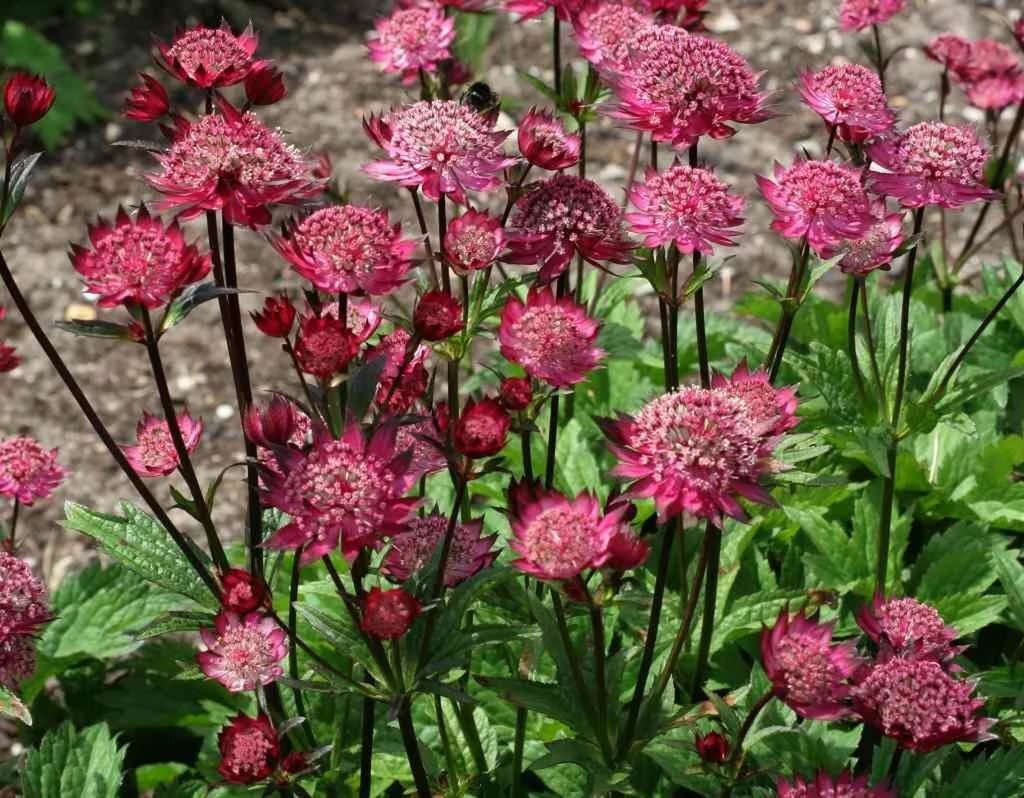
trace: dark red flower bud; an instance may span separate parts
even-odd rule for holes
[[[531,381],[527,378],[510,377],[502,380],[500,387],[500,400],[506,409],[513,411],[523,410],[531,403],[533,396]]]
[[[0,341],[0,373],[7,373],[12,371],[20,365],[21,359],[16,352],[15,348]]]
[[[438,402],[433,409],[432,414],[434,425],[438,433],[439,439],[446,439],[448,435],[450,426],[450,417],[447,402]]]
[[[264,334],[270,337],[286,338],[292,329],[296,315],[296,309],[286,296],[266,298],[262,311],[250,313],[258,329]]]
[[[628,532],[621,531],[613,535],[609,542],[608,548],[609,558],[606,563],[607,567],[613,570],[620,571],[630,570],[639,566],[645,561],[649,553],[649,545],[637,536]]]
[[[374,587],[366,595],[363,602],[361,627],[364,632],[378,639],[391,640],[398,639],[405,635],[415,619],[421,612],[421,604],[416,598],[401,588],[382,590],[378,587]]]
[[[272,63],[263,61],[256,63],[246,76],[244,83],[245,96],[250,104],[256,106],[266,106],[275,104],[284,98],[287,94],[287,90],[283,80],[282,73]]]
[[[243,421],[244,430],[249,439],[262,446],[285,446],[289,444],[298,427],[298,411],[292,402],[280,396],[274,396],[264,410],[255,405],[248,408]]]
[[[132,89],[126,101],[123,115],[129,119],[146,122],[153,122],[167,114],[170,108],[168,95],[162,84],[156,78],[144,73],[139,73],[142,83]]]
[[[268,589],[263,579],[242,569],[230,569],[221,576],[221,603],[225,609],[241,614],[252,612],[263,606],[268,596]]]
[[[448,338],[462,330],[464,326],[462,305],[450,295],[440,291],[429,291],[422,296],[415,310],[413,320],[415,331],[425,341],[440,341]]]
[[[275,770],[280,749],[278,736],[269,718],[261,713],[255,719],[241,713],[230,720],[221,730],[218,736],[218,743],[221,759],[218,770],[221,776],[230,783],[246,785],[262,781],[270,777]]]
[[[300,773],[308,768],[309,764],[306,754],[300,751],[294,751],[285,756],[281,764],[281,770],[290,775],[294,775]]]
[[[358,353],[361,340],[348,329],[345,322],[329,316],[310,316],[301,318],[295,348],[295,354],[301,370],[325,381],[343,372]]]
[[[42,77],[22,72],[17,72],[7,80],[4,89],[4,103],[7,114],[17,127],[27,127],[42,119],[52,107],[55,97],[55,92]]]
[[[723,764],[728,760],[730,748],[728,741],[723,735],[717,732],[711,732],[706,735],[695,735],[695,746],[698,754],[703,761],[713,764]]]
[[[469,401],[457,421],[454,432],[454,444],[457,451],[466,456],[474,459],[492,456],[501,451],[504,447],[511,424],[511,417],[498,401],[492,398],[487,398],[477,402]]]
[[[331,157],[327,152],[322,151],[312,154],[312,167],[311,172],[313,176],[319,180],[327,180],[331,178],[333,171],[333,165]]]

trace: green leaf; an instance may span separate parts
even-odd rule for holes
[[[168,307],[164,314],[158,333],[163,334],[184,320],[195,309],[205,303],[220,297],[242,293],[239,289],[219,287],[212,281],[189,286]]]
[[[0,716],[4,716],[16,719],[29,726],[33,725],[31,714],[20,698],[9,691],[0,685]]]
[[[606,487],[601,470],[588,442],[584,437],[582,428],[578,420],[573,418],[562,428],[558,437],[556,457],[561,480],[571,496],[585,491],[597,492]]]
[[[1009,749],[1000,749],[989,756],[976,758],[960,769],[955,778],[943,784],[935,794],[935,798],[1016,798],[1024,793],[1024,748],[1019,746]]]
[[[474,74],[479,73],[483,66],[483,59],[492,36],[496,21],[494,13],[469,13],[460,11],[455,13],[456,39],[453,47],[454,53],[459,60],[470,67]]]
[[[126,325],[100,320],[72,320],[68,321],[56,321],[55,326],[76,336],[102,338],[135,342],[135,338],[130,328]]]
[[[214,613],[188,612],[172,611],[156,618],[137,633],[138,639],[143,640],[168,634],[191,632],[204,628],[209,628],[213,626],[215,618]]]
[[[993,557],[999,580],[1006,594],[1009,611],[1012,619],[1018,629],[1024,631],[1024,568],[1015,552],[1004,551],[994,553]]]
[[[117,798],[122,777],[121,771],[125,749],[119,748],[106,723],[88,727],[79,732],[68,722],[45,735],[38,748],[29,752],[25,760],[21,781],[23,794],[27,798]]]
[[[564,690],[558,685],[523,679],[477,676],[476,680],[484,687],[493,691],[503,699],[514,705],[556,720],[569,726],[579,725],[581,719],[574,716],[573,709],[563,700]]]
[[[347,407],[350,417],[357,419],[363,418],[375,396],[381,376],[387,362],[387,356],[381,355],[357,368],[348,380],[347,391]]]
[[[20,203],[28,184],[29,176],[43,153],[25,154],[17,159],[12,166],[11,173],[8,204],[0,221],[0,227],[6,224]]]

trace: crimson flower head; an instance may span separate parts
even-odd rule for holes
[[[540,265],[539,280],[544,283],[550,282],[564,272],[575,254],[590,262],[607,261],[627,264],[631,245],[623,232],[621,209],[605,190],[591,180],[566,174],[558,174],[546,180],[532,184],[514,206],[507,230],[510,252],[507,262]]]
[[[417,5],[396,10],[389,16],[377,21],[367,43],[370,59],[385,73],[400,73],[406,82],[413,82],[421,71],[435,73],[442,62],[452,58],[451,46],[455,39],[455,19],[446,15],[440,6]]]
[[[579,134],[567,132],[563,124],[548,111],[531,108],[520,124],[518,130],[518,144],[520,151],[530,164],[552,171],[558,171],[572,167],[579,161],[581,142]]]
[[[123,115],[128,119],[145,122],[153,122],[163,117],[168,113],[170,106],[168,95],[162,83],[152,76],[145,73],[139,73],[141,83],[132,89],[126,101]]]
[[[269,337],[287,338],[293,328],[296,315],[296,309],[287,296],[282,295],[278,297],[268,296],[261,311],[254,311],[249,313],[260,332]]]
[[[298,221],[285,225],[283,236],[274,236],[271,240],[276,250],[300,275],[322,291],[330,293],[351,293],[388,294],[402,283],[411,264],[411,255],[417,243],[402,237],[400,223],[392,224],[387,210],[351,205],[325,207]]]
[[[699,757],[705,762],[717,765],[724,764],[728,759],[730,751],[729,743],[725,736],[718,732],[712,732],[702,735],[695,735],[695,747]]]
[[[42,627],[51,620],[47,591],[43,582],[34,574],[26,562],[5,551],[0,548],[0,642],[16,635],[30,637],[37,635]]]
[[[444,340],[461,331],[464,326],[462,305],[453,297],[441,291],[429,291],[421,297],[414,311],[413,322],[416,333],[424,340],[433,342]]]
[[[396,328],[366,352],[365,361],[370,362],[381,356],[385,356],[385,362],[379,378],[375,400],[380,408],[391,414],[403,414],[414,402],[422,397],[428,385],[429,377],[425,364],[431,350],[420,344],[410,355],[409,351],[413,338],[405,328]]]
[[[367,634],[380,640],[397,640],[404,636],[422,609],[419,600],[401,588],[385,590],[375,586],[368,592],[363,600],[361,628]]]
[[[813,780],[807,782],[800,776],[795,776],[791,782],[780,778],[776,785],[776,798],[900,798],[896,792],[883,784],[871,786],[866,775],[855,776],[850,771],[844,771],[836,778],[824,771],[819,771]]]
[[[836,162],[798,159],[788,168],[776,162],[774,170],[774,180],[761,176],[757,177],[758,185],[776,217],[771,227],[787,238],[800,240],[805,237],[811,249],[820,256],[845,241],[858,238],[865,233],[874,221],[869,200],[861,181],[861,171],[855,167],[843,165]]]
[[[564,388],[580,382],[604,360],[605,352],[595,344],[601,324],[587,315],[586,309],[570,296],[556,298],[551,286],[530,288],[525,304],[514,296],[508,300],[503,311],[498,336],[503,357],[523,367],[529,376],[547,383],[557,388]]]
[[[505,0],[505,9],[510,13],[517,14],[521,20],[528,20],[541,15],[549,9],[553,9],[561,21],[570,21],[586,4],[587,0]]]
[[[444,515],[435,513],[427,516],[412,518],[406,530],[392,537],[390,547],[381,567],[382,572],[392,580],[403,582],[427,566],[440,547],[447,532],[449,521]],[[445,571],[444,582],[448,588],[457,586],[493,563],[498,553],[492,549],[497,535],[483,536],[483,521],[479,520],[456,525],[452,539]]]
[[[959,75],[970,56],[971,50],[971,42],[958,34],[944,33],[936,37],[925,46],[924,50],[927,56],[941,65],[947,70],[955,75]]]
[[[975,685],[971,681],[954,678],[943,665],[933,660],[893,657],[887,660],[878,661],[852,691],[854,707],[863,720],[903,747],[918,753],[926,753],[948,744],[959,742],[979,742],[995,738],[988,730],[994,723],[993,719],[979,717],[978,713],[986,700],[972,696]]]
[[[888,131],[895,125],[896,116],[889,106],[879,78],[875,71],[857,64],[829,65],[816,73],[806,72],[799,79],[798,90],[804,102],[813,110],[820,115],[829,127],[835,129],[840,140],[850,143],[861,143]]]
[[[122,304],[136,304],[152,309],[161,307],[169,302],[185,287],[204,278],[211,269],[209,258],[201,254],[196,246],[187,243],[177,221],[165,226],[159,218],[151,216],[143,204],[133,220],[123,208],[119,208],[113,223],[100,220],[88,230],[91,249],[72,244],[70,256],[74,268],[83,277],[86,290],[97,295],[100,307],[115,307]]]
[[[68,476],[68,471],[57,462],[58,449],[46,450],[33,437],[17,436],[0,440],[0,495],[29,506],[37,500],[48,498]]]
[[[880,194],[896,198],[905,208],[919,208],[930,204],[953,210],[978,200],[988,200],[998,195],[982,182],[989,151],[973,128],[936,122],[922,122],[873,145],[868,149],[872,160],[887,171],[871,171],[872,188]]]
[[[298,433],[309,432],[302,420],[309,421],[300,410],[288,399],[276,394],[265,408],[254,404],[248,408],[243,420],[245,434],[251,440],[264,447],[287,446],[293,443]]]
[[[268,779],[276,769],[280,751],[279,737],[267,715],[260,713],[255,719],[243,714],[235,715],[218,733],[218,746],[221,760],[217,771],[229,783],[243,785],[253,784]]]
[[[584,58],[604,74],[620,69],[625,63],[630,52],[629,40],[639,31],[655,23],[651,13],[646,13],[639,4],[623,2],[602,2],[587,4],[572,20],[577,47]]]
[[[216,680],[231,692],[246,692],[274,682],[284,673],[281,662],[287,654],[288,646],[285,632],[271,616],[256,612],[244,614],[223,610],[215,618],[213,629],[201,629],[200,636],[206,650],[197,653],[196,658],[200,670],[208,677]]]
[[[8,373],[16,369],[22,361],[15,348],[12,346],[0,341],[0,373]]]
[[[904,241],[903,230],[903,213],[887,213],[884,201],[879,200],[872,203],[872,210],[875,220],[865,233],[858,238],[843,242],[834,249],[830,249],[823,255],[829,259],[840,255],[839,266],[843,273],[863,277],[878,269],[889,270],[892,260]]]
[[[251,106],[268,106],[278,103],[288,95],[281,71],[269,62],[257,62],[250,70],[244,81],[244,88],[246,99]]]
[[[42,77],[23,72],[17,72],[7,79],[3,90],[5,111],[15,127],[27,127],[37,122],[45,116],[52,106],[55,99],[55,91]]]
[[[645,562],[650,551],[650,546],[638,536],[624,528],[622,528],[611,537],[608,546],[608,559],[604,566],[615,571],[624,571],[631,570],[641,565]]]
[[[336,315],[310,313],[300,318],[295,347],[296,358],[302,371],[311,375],[322,381],[326,381],[343,372],[358,353],[362,340],[349,329],[346,323],[338,319]]]
[[[167,421],[144,412],[143,417],[138,423],[136,428],[137,444],[121,446],[126,458],[139,476],[150,478],[167,476],[175,471],[180,464]],[[202,419],[193,419],[186,410],[176,418],[181,431],[184,444],[189,454],[195,451],[200,441],[203,430]]]
[[[857,615],[858,624],[879,650],[879,656],[884,659],[893,656],[915,659],[930,659],[946,665],[964,649],[952,644],[959,635],[956,629],[947,625],[934,607],[910,597],[884,599],[880,594],[876,594],[871,604],[863,607]]]
[[[834,720],[847,717],[852,714],[848,704],[850,693],[849,681],[859,667],[854,642],[832,643],[833,624],[821,624],[807,618],[801,613],[790,615],[787,609],[782,609],[773,627],[763,629],[760,640],[762,663],[776,696],[802,717],[819,720]]]
[[[486,458],[497,454],[504,448],[511,425],[511,417],[498,401],[492,398],[486,398],[479,401],[470,400],[463,409],[455,425],[453,437],[455,447],[458,452],[471,459]]]
[[[209,28],[199,25],[178,33],[170,45],[162,42],[157,44],[157,63],[172,76],[181,82],[204,89],[234,85],[243,81],[254,65],[253,56],[258,46],[258,37],[253,31],[251,25],[240,34],[236,36],[225,21],[219,28]]]
[[[164,196],[159,206],[162,210],[178,209],[182,219],[192,219],[207,210],[221,210],[230,223],[253,228],[268,224],[271,220],[269,205],[292,203],[317,195],[322,189],[323,181],[314,178],[311,172],[312,165],[293,147],[287,144],[280,133],[267,127],[252,113],[239,111],[222,99],[217,105],[221,113],[209,114],[191,123],[178,116],[170,149],[157,157],[161,172],[148,174],[146,180]]]
[[[511,411],[520,411],[526,409],[533,400],[533,390],[530,378],[512,377],[502,379],[499,390],[499,398],[504,407]]]
[[[449,223],[443,242],[444,258],[457,273],[466,274],[489,267],[499,259],[505,247],[505,232],[499,219],[485,212],[473,210],[469,210]]]
[[[629,193],[630,200],[638,210],[625,215],[632,229],[644,237],[644,246],[653,248],[674,242],[681,252],[711,254],[716,246],[734,246],[738,227],[742,225],[745,202],[743,198],[730,192],[728,185],[707,169],[685,166],[675,163],[661,174],[649,168],[644,182],[634,184]]]
[[[905,0],[843,0],[840,10],[840,22],[842,30],[847,32],[863,30],[874,25],[882,24],[904,9]]]
[[[503,152],[502,146],[509,133],[495,130],[496,113],[482,114],[466,104],[446,99],[420,102],[399,108],[381,117],[372,116],[364,122],[364,128],[372,140],[386,152],[387,160],[374,161],[364,165],[363,170],[375,179],[397,183],[408,188],[420,187],[427,198],[436,202],[443,194],[459,204],[466,204],[466,191],[489,191],[503,185],[503,170],[517,161]]]
[[[744,401],[754,423],[768,425],[772,434],[777,435],[784,433],[798,425],[799,419],[796,414],[799,404],[795,387],[774,388],[768,373],[761,369],[750,371],[744,359],[729,377],[716,372],[712,378],[711,386]]]
[[[993,39],[983,39],[971,43],[967,56],[957,67],[955,75],[964,84],[968,100],[975,106],[985,110],[999,111],[1024,99],[1024,74],[1017,53],[1007,45]]]
[[[220,577],[221,587],[221,604],[224,609],[234,613],[243,614],[255,611],[264,605],[269,595],[268,587],[262,578],[243,569],[233,568],[224,572]]]

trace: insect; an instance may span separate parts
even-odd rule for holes
[[[464,92],[461,98],[461,102],[472,107],[480,113],[489,113],[498,109],[501,101],[499,95],[493,91],[489,85],[483,82],[473,82]]]

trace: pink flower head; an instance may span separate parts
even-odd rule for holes
[[[863,30],[874,25],[883,24],[896,14],[903,10],[906,0],[843,0],[840,12],[840,22],[842,30],[847,32]]]
[[[942,663],[948,663],[964,649],[953,645],[959,634],[957,630],[947,625],[934,607],[909,597],[885,599],[877,593],[871,604],[863,607],[857,615],[857,622],[874,644],[878,646],[882,657],[896,656],[929,659]]]
[[[217,104],[222,113],[206,115],[192,124],[178,117],[171,149],[157,157],[162,172],[147,175],[148,182],[165,196],[159,206],[161,210],[181,209],[181,219],[192,219],[206,210],[222,210],[230,223],[254,228],[268,224],[271,219],[269,206],[282,203],[291,203],[318,195],[324,182],[313,177],[310,165],[295,148],[285,143],[280,133],[267,127],[252,112],[241,113],[224,100]]]
[[[427,566],[439,551],[447,531],[449,519],[443,515],[435,513],[427,516],[414,518],[406,530],[392,538],[390,547],[381,568],[382,572],[394,581],[403,582]],[[457,586],[494,562],[498,552],[491,550],[498,535],[483,536],[483,521],[479,519],[469,523],[457,524],[453,535],[445,571],[444,583],[449,588]]]
[[[363,600],[361,628],[367,634],[380,640],[397,640],[404,636],[422,609],[420,602],[413,596],[401,588],[385,590],[375,586],[368,592]]]
[[[627,43],[635,34],[654,23],[653,17],[633,4],[622,2],[602,2],[588,4],[572,20],[577,47],[583,58],[606,74],[623,68],[630,51]]]
[[[776,785],[776,798],[899,798],[895,791],[882,784],[871,786],[866,775],[855,776],[850,771],[844,771],[836,778],[824,771],[819,771],[812,781],[806,781],[798,775],[791,781],[779,779]]]
[[[21,683],[36,671],[36,642],[31,636],[14,635],[0,640],[0,686],[12,691],[16,691]]]
[[[409,8],[399,8],[389,16],[377,21],[367,43],[370,59],[386,73],[400,73],[406,81],[415,80],[420,70],[431,73],[437,71],[439,63],[452,57],[451,46],[455,38],[455,17],[448,17],[440,6],[414,6]]]
[[[8,78],[3,86],[3,98],[5,110],[12,123],[17,127],[28,127],[41,119],[48,113],[56,98],[55,91],[43,77],[19,71]]]
[[[269,600],[269,588],[262,578],[243,569],[233,568],[226,571],[220,576],[221,588],[221,605],[226,610],[241,614],[252,612],[263,606]]]
[[[47,451],[33,437],[17,436],[0,440],[0,495],[29,506],[37,500],[47,498],[57,489],[69,473],[57,461],[58,449]]]
[[[456,422],[452,436],[455,449],[461,454],[470,459],[480,459],[496,455],[504,448],[511,425],[511,417],[499,401],[490,397],[477,401],[469,400],[463,408]]]
[[[414,241],[402,238],[400,223],[392,224],[387,211],[352,205],[324,207],[298,222],[286,225],[284,235],[271,238],[274,247],[300,275],[322,291],[330,293],[351,293],[388,294],[401,285],[411,264],[411,256],[417,245]]]
[[[346,427],[340,439],[334,439],[323,426],[315,426],[312,446],[306,450],[276,449],[274,455],[281,473],[264,472],[265,496],[268,504],[291,516],[291,520],[267,541],[266,546],[275,549],[296,549],[303,545],[302,560],[304,564],[329,554],[341,541],[344,553],[353,555],[364,546],[375,545],[381,538],[399,533],[416,505],[416,499],[404,497],[418,475],[409,471],[409,452],[397,450],[395,424],[381,424],[368,436],[354,421]]]
[[[744,198],[730,193],[727,184],[718,178],[708,169],[688,167],[676,163],[662,173],[648,169],[645,182],[634,184],[629,193],[630,200],[639,211],[627,213],[626,218],[636,232],[644,237],[644,246],[653,248],[674,242],[682,253],[700,252],[704,254],[712,254],[715,245],[734,246],[738,227],[743,224]]]
[[[922,122],[869,147],[870,157],[887,172],[875,171],[871,172],[872,188],[878,193],[896,198],[904,207],[916,209],[930,204],[953,210],[974,201],[990,199],[998,195],[983,183],[984,170],[989,150],[972,128],[935,122]]]
[[[894,657],[874,665],[863,680],[853,688],[854,707],[864,720],[903,747],[919,753],[925,753],[954,742],[978,742],[994,738],[988,731],[995,721],[978,717],[977,713],[985,703],[984,699],[971,697],[975,686],[971,681],[956,679],[940,664],[931,660]]]
[[[971,47],[971,42],[960,35],[949,33],[945,33],[934,38],[924,49],[927,56],[941,65],[947,70],[955,75],[959,74],[970,55]]]
[[[215,617],[214,628],[200,630],[200,636],[206,650],[197,653],[196,660],[203,674],[219,682],[231,692],[249,691],[270,684],[284,674],[280,662],[288,653],[286,633],[271,616],[255,612],[243,615],[223,610]]]
[[[295,307],[286,295],[279,296],[268,296],[265,300],[262,310],[249,313],[260,332],[269,337],[288,338],[292,330],[297,312]]]
[[[752,419],[757,424],[770,424],[771,435],[780,435],[797,426],[799,422],[796,412],[798,407],[797,391],[795,387],[775,388],[772,384],[768,373],[761,369],[750,372],[745,359],[737,367],[730,377],[717,373],[712,378],[711,387],[741,399],[745,402]]]
[[[611,116],[638,130],[650,132],[655,141],[666,142],[677,148],[687,148],[707,134],[715,138],[725,138],[734,134],[733,123],[754,124],[772,117],[766,106],[767,97],[758,90],[759,78],[744,58],[724,42],[700,35],[693,35],[673,26],[647,26],[629,40],[629,57],[610,79],[619,101],[612,106]]]
[[[465,274],[487,268],[496,262],[501,256],[505,247],[505,232],[499,219],[485,212],[470,210],[449,222],[443,242],[443,249],[445,260],[458,273]]]
[[[872,70],[857,64],[830,65],[815,73],[806,72],[800,78],[798,90],[804,102],[822,118],[830,128],[835,128],[840,139],[845,142],[859,143],[890,130],[895,123],[896,116],[889,106],[878,75]]]
[[[413,323],[416,333],[424,340],[432,342],[444,341],[464,329],[463,308],[460,302],[450,294],[437,290],[426,292],[420,297],[414,310]]]
[[[847,240],[858,238],[866,232],[873,222],[869,200],[861,181],[861,172],[857,168],[827,161],[797,159],[788,169],[777,162],[774,169],[774,180],[761,176],[757,177],[758,185],[776,217],[771,227],[789,239],[806,238],[811,249],[819,255]]]
[[[626,529],[622,528],[611,537],[608,546],[608,559],[605,564],[607,568],[617,571],[631,570],[643,564],[650,552],[650,546],[637,535]]]
[[[247,102],[252,106],[267,106],[276,104],[287,96],[287,90],[281,71],[269,62],[257,62],[249,72],[244,81],[244,90]]]
[[[118,209],[113,225],[102,220],[88,228],[91,249],[72,244],[70,257],[75,270],[84,278],[86,290],[99,296],[98,303],[101,307],[115,307],[122,304],[138,304],[151,309],[161,307],[170,301],[185,287],[204,278],[211,269],[209,258],[200,254],[196,246],[188,244],[176,221],[165,226],[159,218],[152,217],[143,204],[133,220],[122,207]]]
[[[404,328],[396,328],[375,346],[367,350],[365,360],[370,362],[381,356],[385,357],[385,362],[378,381],[376,396],[376,402],[389,414],[399,414],[405,412],[414,402],[422,397],[428,386],[429,376],[425,364],[431,350],[428,346],[417,345],[415,351],[409,354],[412,337]]]
[[[533,400],[533,389],[530,378],[515,377],[502,378],[499,389],[499,398],[504,407],[510,411],[518,411],[525,410]]]
[[[375,179],[394,182],[409,188],[421,187],[426,198],[436,202],[444,194],[460,204],[467,204],[466,191],[489,191],[503,185],[503,170],[517,161],[503,153],[502,146],[509,133],[495,130],[496,114],[482,114],[470,106],[456,101],[423,101],[397,109],[382,117],[371,116],[363,125],[372,140],[386,152],[388,159],[365,164],[363,170]]]
[[[511,563],[522,572],[540,579],[553,580],[573,580],[585,570],[603,566],[609,558],[609,544],[613,537],[627,527],[623,519],[629,505],[620,505],[606,514],[597,499],[589,493],[584,493],[571,500],[557,492],[524,483],[514,483],[510,489],[511,525],[513,538],[508,546],[520,557]]]
[[[280,752],[279,737],[269,717],[261,712],[255,719],[241,713],[234,717],[218,733],[218,747],[221,760],[217,771],[228,783],[244,785],[253,784],[268,779],[276,768]]]
[[[502,355],[509,360],[522,366],[528,375],[558,388],[564,388],[580,382],[604,359],[605,352],[595,344],[600,326],[599,322],[589,317],[585,308],[569,296],[556,298],[551,286],[541,288],[535,286],[529,291],[525,304],[513,296],[508,300],[502,313],[499,334]]]
[[[773,627],[762,629],[761,642],[762,664],[772,684],[775,695],[802,717],[820,720],[834,720],[852,715],[847,703],[850,693],[849,679],[853,676],[858,667],[854,642],[832,643],[833,624],[821,624],[806,618],[800,613],[791,616],[787,609],[782,609]]]
[[[574,166],[579,161],[581,141],[579,134],[567,132],[563,124],[548,111],[531,108],[520,124],[518,130],[518,146],[525,159],[531,164],[550,171],[560,171]]]
[[[517,14],[521,20],[528,20],[541,15],[549,9],[553,9],[561,21],[570,21],[586,4],[587,0],[505,0],[505,9],[510,13]]]
[[[240,35],[235,36],[226,21],[218,28],[210,28],[200,25],[178,33],[170,45],[161,42],[157,44],[157,63],[172,76],[182,82],[205,89],[233,85],[243,81],[254,64],[253,56],[258,46],[258,37],[249,25]]]
[[[904,241],[902,213],[887,213],[884,201],[879,200],[872,203],[872,211],[876,220],[861,237],[843,242],[833,249],[828,250],[822,255],[829,259],[840,255],[839,266],[843,273],[863,277],[878,269],[888,270],[895,255]]]
[[[152,122],[158,120],[168,113],[170,107],[168,95],[163,85],[155,78],[145,73],[140,73],[141,84],[132,89],[126,101],[124,112],[125,118],[145,122]]]
[[[179,467],[180,463],[166,419],[156,417],[144,412],[143,417],[136,426],[137,441],[135,445],[121,447],[126,458],[138,474],[143,477],[160,477],[169,475]],[[198,446],[203,430],[202,419],[193,419],[186,410],[176,418],[187,450],[190,455]]]
[[[547,283],[559,276],[577,253],[589,262],[606,261],[617,263],[628,263],[630,246],[623,231],[621,210],[616,202],[597,184],[587,179],[559,173],[547,180],[532,184],[514,206],[507,231],[510,247],[508,262],[540,265],[539,281]]]
[[[295,355],[301,370],[323,381],[329,380],[336,375],[341,374],[356,355],[362,342],[359,337],[352,332],[346,324],[337,318],[337,308],[333,313],[312,314],[301,316],[295,346]]]
[[[283,396],[275,395],[266,406],[252,405],[247,409],[243,422],[244,431],[249,439],[263,447],[288,446],[295,442],[296,434],[304,429],[303,421],[304,415],[295,404]],[[301,437],[303,443],[305,438],[304,433]]]
[[[16,636],[35,636],[51,618],[46,587],[40,579],[35,576],[27,563],[0,548],[0,642]]]
[[[968,100],[977,107],[988,110],[999,111],[1024,99],[1024,75],[1017,53],[1007,45],[991,39],[983,39],[971,43],[967,58],[957,65],[956,76],[964,83]]]
[[[420,477],[441,471],[447,466],[447,460],[441,445],[445,436],[430,413],[420,412],[412,421],[406,420],[398,426],[396,437],[395,450],[406,455],[409,459],[408,469],[414,480]],[[416,412],[414,407],[411,412]]]

